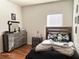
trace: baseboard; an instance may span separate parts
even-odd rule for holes
[[[4,51],[0,50],[0,54],[1,53]]]
[[[27,45],[32,45],[32,43],[27,43]]]
[[[32,46],[32,44],[28,44],[26,45]]]

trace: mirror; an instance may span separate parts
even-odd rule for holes
[[[8,28],[10,33],[13,32],[21,31],[20,30],[19,23],[21,22],[18,21],[8,21]]]

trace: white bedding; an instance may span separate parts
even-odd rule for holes
[[[74,48],[75,50],[73,42],[65,43],[67,42],[60,43],[62,42],[54,42],[53,40],[49,39],[50,40],[45,40],[41,43],[36,46],[35,51],[46,51],[51,49],[52,48],[57,51],[65,55],[72,56],[74,53]]]
[[[53,49],[63,54],[68,56],[72,56],[74,53],[74,49],[71,47],[63,47],[57,46],[53,46]]]

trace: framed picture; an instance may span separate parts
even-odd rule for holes
[[[77,25],[75,28],[75,34],[77,34]]]
[[[79,24],[79,17],[78,15],[77,24]]]
[[[12,13],[11,14],[11,20],[16,20],[16,14]]]
[[[75,24],[79,24],[79,16],[76,16],[75,19]]]
[[[79,17],[75,17],[75,24],[77,24],[77,18]]]
[[[76,7],[76,13],[78,13],[78,4]]]

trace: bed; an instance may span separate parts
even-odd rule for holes
[[[73,42],[72,37],[72,28],[70,27],[46,27],[46,38],[47,40],[51,39],[56,42],[59,42],[57,41],[62,42]],[[39,52],[35,51],[35,48],[33,48],[25,58],[26,59],[79,59],[78,55],[75,49],[73,56],[72,54],[72,56],[68,56],[61,53],[53,49],[52,49],[45,51],[37,51]],[[69,35],[69,39],[67,40],[65,39],[59,40],[58,39],[56,40],[55,41],[56,37],[52,37],[48,35],[51,34],[49,35],[57,34],[55,36],[61,33],[65,33]]]

